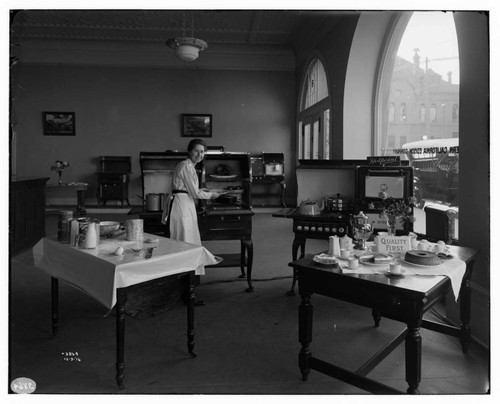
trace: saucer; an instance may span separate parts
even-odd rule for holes
[[[385,275],[389,277],[401,277],[405,276],[405,271],[404,269],[399,273],[393,273],[389,270],[386,271]]]

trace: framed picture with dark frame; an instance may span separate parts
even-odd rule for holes
[[[75,136],[75,112],[42,112],[43,122],[43,131],[45,136]]]
[[[181,119],[182,137],[212,137],[212,114],[181,114]]]

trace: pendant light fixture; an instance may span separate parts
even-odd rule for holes
[[[191,24],[191,37],[185,36],[185,16],[183,12],[183,37],[178,37],[170,38],[166,41],[166,45],[173,49],[176,55],[180,60],[189,62],[197,59],[199,55],[199,52],[205,50],[208,46],[207,42],[200,39],[194,38],[194,17],[192,13],[191,15],[192,19]]]

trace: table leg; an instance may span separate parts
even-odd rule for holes
[[[252,283],[252,277],[253,255],[253,243],[251,239],[243,239],[242,241],[242,245],[244,245],[246,250],[247,256],[247,279],[248,287],[245,292],[253,292],[254,290]]]
[[[470,324],[471,316],[471,302],[472,292],[470,282],[470,277],[473,271],[468,271],[468,275],[463,279],[461,288],[460,293],[460,308],[461,330],[460,340],[462,345],[462,349],[464,353],[467,353],[471,340],[471,328]]]
[[[374,325],[375,327],[379,327],[380,322],[381,318],[381,312],[379,308],[372,308],[372,316],[374,321]]]
[[[422,339],[419,331],[420,327],[414,326],[408,324],[408,332],[406,337],[405,346],[406,380],[409,386],[407,390],[408,394],[419,394],[418,386],[421,380],[421,365],[422,343]]]
[[[195,276],[193,271],[190,271],[187,277],[188,278],[187,291],[187,301],[186,305],[187,309],[187,343],[188,351],[192,357],[196,357],[197,355],[194,351],[195,342],[194,341],[194,307],[195,295],[194,291],[195,285]]]
[[[116,316],[116,380],[119,388],[124,390],[124,369],[125,365],[124,356],[125,322],[125,306],[127,298],[127,293],[125,288],[118,288],[117,291]]]
[[[57,278],[51,277],[51,289],[52,311],[52,333],[54,337],[57,334],[58,328],[58,280]]]
[[[312,355],[309,349],[309,346],[312,340],[313,309],[313,307],[310,301],[310,296],[303,295],[299,309],[299,341],[302,345],[299,355],[299,367],[304,381],[307,381],[310,372],[309,361]]]
[[[80,215],[86,215],[86,211],[84,206],[85,204],[85,199],[86,191],[84,190],[78,190],[77,193],[77,214]]]
[[[305,250],[306,238],[298,235],[296,235],[292,243],[292,261],[298,260],[297,259],[297,254],[300,246],[301,252],[300,258],[303,258],[305,255]],[[287,292],[287,296],[294,296],[295,294],[295,287],[297,280],[297,271],[294,267],[293,272],[293,276],[292,285],[290,291]]]

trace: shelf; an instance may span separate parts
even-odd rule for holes
[[[150,173],[172,173],[176,170],[174,169],[144,169],[141,171],[145,174]]]

